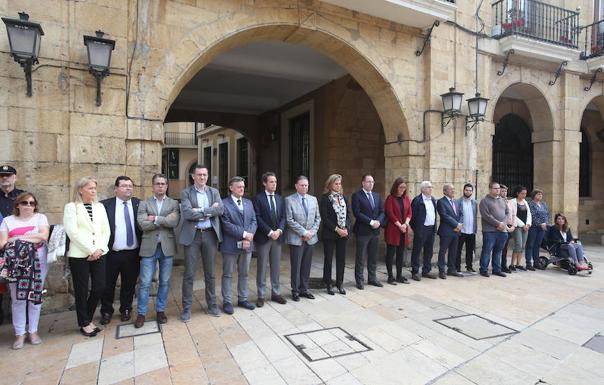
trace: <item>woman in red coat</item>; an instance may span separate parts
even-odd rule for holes
[[[408,234],[409,224],[412,215],[410,203],[407,193],[407,187],[405,178],[399,176],[392,185],[390,193],[385,202],[385,211],[388,221],[385,232],[385,240],[387,245],[386,264],[388,275],[388,283],[395,286],[397,282],[408,284],[408,280],[402,276],[403,261],[405,249],[408,245]],[[392,270],[393,257],[396,250],[396,263],[397,275],[395,280]]]

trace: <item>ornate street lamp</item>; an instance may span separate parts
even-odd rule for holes
[[[110,74],[111,55],[115,45],[115,40],[112,40],[103,38],[104,34],[102,31],[96,31],[96,37],[84,35],[84,43],[87,48],[88,54],[89,72],[96,78],[97,86],[96,105],[100,106],[102,102],[101,99],[101,83],[102,79]]]
[[[451,87],[447,93],[441,94],[443,109],[441,120],[441,129],[444,133],[444,128],[448,125],[450,121],[454,119],[461,114],[461,107],[463,99],[463,93],[455,91],[455,87]]]
[[[24,70],[27,84],[27,96],[32,97],[32,81],[31,74],[33,65],[38,63],[39,52],[40,50],[41,37],[44,33],[40,24],[29,22],[29,15],[24,12],[19,12],[19,19],[14,19],[2,17],[2,20],[6,25],[10,48],[10,54],[17,63],[19,63]]]
[[[488,103],[488,99],[480,96],[480,93],[477,92],[474,98],[467,99],[469,115],[466,119],[466,129],[468,130],[472,128],[480,121],[484,121],[485,116]],[[468,128],[468,122],[473,122],[472,126]]]

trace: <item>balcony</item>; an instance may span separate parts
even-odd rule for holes
[[[604,20],[601,20],[592,24],[582,27],[582,33],[581,35],[583,42],[582,46],[581,59],[585,60],[602,56],[604,55]]]
[[[172,132],[164,132],[164,146],[169,147],[197,147],[197,138],[194,133]]]
[[[433,24],[435,20],[444,21],[453,17],[456,9],[455,0],[370,0],[321,0],[324,2],[388,20],[401,24],[419,28],[426,28]]]

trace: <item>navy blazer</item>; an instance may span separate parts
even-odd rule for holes
[[[423,201],[422,195],[421,193],[413,199],[411,203],[412,217],[410,223],[412,229],[415,234],[423,234],[425,228],[423,225],[425,221],[426,217],[426,207]],[[437,207],[437,201],[432,195],[431,198],[434,207],[435,223],[433,232],[436,233]]]
[[[113,245],[115,237],[115,219],[116,201],[116,197],[112,197],[101,201],[104,206],[107,213],[107,216],[110,227],[110,236],[108,246],[110,251],[113,250]],[[133,197],[131,198],[132,204],[134,217],[130,219],[134,222],[135,234],[137,241],[137,243],[140,247],[142,236],[142,232],[137,222],[137,216],[138,208],[140,201],[138,198]]]
[[[286,218],[285,211],[285,202],[282,196],[274,193],[274,198],[276,207],[277,219],[277,224],[276,228],[273,227],[269,201],[265,191],[261,192],[262,193],[257,194],[254,200],[254,205],[258,229],[255,234],[254,240],[260,244],[263,244],[269,241],[268,232],[275,230],[280,229],[282,233],[278,240],[284,243],[285,235]]]
[[[440,223],[438,229],[438,233],[441,237],[446,236],[459,236],[460,233],[453,230],[459,225],[457,224],[463,223],[463,212],[455,199],[452,200],[456,207],[456,214],[451,204],[446,196],[444,196],[437,201],[437,211],[440,217]]]
[[[369,224],[371,220],[377,220],[380,224],[384,222],[385,216],[383,203],[379,194],[375,192],[371,192],[375,205],[373,209],[366,192],[362,189],[352,194],[352,210],[356,220],[352,231],[358,236],[377,235],[379,234],[380,228],[374,229]]]
[[[252,202],[248,199],[242,197],[243,212],[240,211],[230,195],[222,200],[224,207],[224,214],[220,217],[222,236],[222,241],[219,248],[222,253],[239,254],[245,251],[237,247],[237,242],[242,241],[244,231],[252,234],[256,233],[257,225],[256,216]],[[252,251],[251,247],[248,251]]]

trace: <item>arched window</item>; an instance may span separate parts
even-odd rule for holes
[[[533,145],[531,141],[531,132],[529,127],[518,115],[512,114],[507,114],[496,124],[495,135],[493,139],[492,179],[508,186],[510,195],[513,190],[514,186],[521,185],[526,186],[530,192],[533,187]]]

